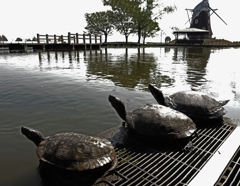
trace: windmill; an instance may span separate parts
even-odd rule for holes
[[[204,0],[198,4],[194,9],[186,9],[188,16],[189,20],[187,22],[191,23],[190,24],[190,28],[195,28],[209,31],[208,34],[204,35],[204,38],[207,39],[212,38],[213,33],[211,27],[210,17],[213,13],[215,14],[227,25],[226,23],[216,12],[217,9],[212,9],[209,4],[208,0]],[[192,17],[190,18],[189,19],[189,15],[188,11],[190,11],[192,13]],[[192,36],[191,33],[190,35],[189,33],[188,36],[191,40]],[[195,35],[194,37],[196,37]]]

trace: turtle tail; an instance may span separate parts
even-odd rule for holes
[[[162,105],[166,106],[165,101],[165,99],[161,90],[160,90],[151,84],[150,85],[149,83],[148,88],[156,100],[160,105]]]
[[[22,126],[21,129],[22,134],[24,135],[30,140],[34,142],[36,146],[39,146],[40,142],[44,140],[45,138],[41,132],[37,130],[24,126]]]
[[[219,103],[223,106],[227,104],[230,100],[222,100],[224,101],[219,101]]]
[[[118,98],[114,96],[110,95],[109,95],[108,99],[111,104],[117,112],[120,117],[125,121],[126,121],[126,112],[124,103]]]

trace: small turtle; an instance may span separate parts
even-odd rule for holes
[[[43,135],[40,131],[23,126],[21,129],[22,134],[23,134],[29,139],[34,142],[37,147],[36,151],[40,161],[39,171],[43,181],[46,176],[44,171],[48,171],[52,164],[55,173],[58,167],[63,174],[58,178],[60,179],[67,174],[71,175],[75,172],[86,172],[90,173],[89,170],[99,169],[103,170],[107,172],[113,170],[117,168],[118,162],[114,148],[108,140],[103,138],[90,136],[90,135],[74,133],[75,132],[64,132],[45,137]],[[48,179],[52,176],[47,176]]]
[[[159,104],[162,105],[167,106],[173,109],[181,112],[193,119],[216,119],[220,118],[220,120],[225,113],[226,115],[226,110],[222,107],[225,105],[229,102],[229,100],[221,101],[217,101],[214,99],[204,94],[198,92],[192,91],[180,91],[173,94],[169,96],[164,96],[161,90],[150,84],[149,85],[148,87],[154,97]]]
[[[164,139],[168,140],[181,139],[186,139],[189,143],[182,149],[185,151],[191,151],[193,147],[191,140],[192,136],[196,131],[196,126],[194,122],[188,117],[184,114],[170,108],[160,105],[156,105],[158,104],[152,105],[148,104],[140,107],[130,112],[126,112],[124,104],[119,98],[109,95],[108,99],[111,104],[117,112],[120,117],[125,121],[126,128],[132,129],[136,130],[139,134],[145,135],[154,139]]]

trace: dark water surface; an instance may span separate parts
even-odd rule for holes
[[[80,133],[95,134],[120,124],[121,120],[110,105],[107,99],[109,93],[118,96],[125,104],[128,110],[133,109],[147,103],[157,103],[147,89],[148,84],[151,83],[159,87],[167,94],[182,90],[193,90],[203,92],[219,100],[230,99],[230,101],[225,107],[228,112],[226,116],[235,119],[240,119],[240,70],[239,65],[240,49],[183,48],[154,48],[138,49],[103,49],[99,51],[47,52],[11,53],[0,53],[0,185],[35,186],[43,185],[37,171],[38,162],[35,145],[20,133],[20,127],[24,125],[40,130],[45,136],[64,131],[72,131]]]

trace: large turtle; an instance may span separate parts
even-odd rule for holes
[[[181,112],[189,116],[190,118],[195,119],[213,119],[222,118],[223,115],[226,114],[226,110],[222,107],[227,104],[229,100],[221,101],[217,101],[214,99],[206,95],[199,92],[191,91],[180,91],[173,94],[169,96],[164,96],[161,90],[150,84],[149,85],[148,87],[154,97],[159,104],[162,105],[167,106],[171,108]]]
[[[53,179],[54,176],[56,180],[51,180],[51,182],[49,183],[60,184],[56,181],[63,180],[67,182],[66,184],[70,185],[68,182],[73,182],[78,179],[82,175],[83,180],[91,174],[96,174],[98,170],[106,172],[116,169],[118,162],[114,148],[108,140],[103,138],[90,136],[90,135],[74,133],[75,132],[64,132],[45,137],[43,135],[40,131],[27,127],[23,126],[21,129],[22,134],[23,134],[29,139],[34,142],[37,147],[36,151],[38,156],[40,160],[39,171],[43,181],[49,182],[49,179]],[[64,176],[66,179],[64,180]]]
[[[194,122],[188,117],[184,114],[170,108],[160,105],[156,105],[158,104],[153,105],[147,104],[129,112],[126,112],[124,104],[120,99],[114,96],[109,95],[108,99],[118,114],[125,122],[126,128],[132,129],[137,131],[137,132],[150,138],[157,139],[173,140],[176,139],[187,139],[188,142],[183,149],[185,151],[191,151],[193,147],[191,140],[192,136],[196,131],[196,126]]]

